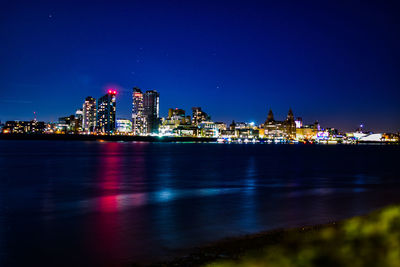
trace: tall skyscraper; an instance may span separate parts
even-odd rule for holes
[[[144,96],[142,92],[139,88],[135,87],[133,89],[133,96],[132,94],[133,99],[132,118],[132,132],[136,135],[144,134],[145,132],[145,127],[144,106]]]
[[[88,132],[94,132],[96,127],[96,116],[97,112],[96,103],[96,99],[90,96],[88,96],[85,100],[84,104],[83,105],[83,112],[82,125],[83,131]]]
[[[98,99],[97,118],[97,125],[96,127],[99,132],[108,133],[113,133],[115,130],[115,126],[116,104],[116,91],[114,90],[108,90],[108,93],[102,97]]]
[[[159,93],[155,90],[150,90],[145,92],[143,100],[144,108],[144,113],[146,125],[146,133],[156,133],[158,132],[159,122]]]

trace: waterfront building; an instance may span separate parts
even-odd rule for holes
[[[178,127],[181,125],[190,125],[191,123],[190,116],[185,116],[185,110],[177,108],[173,109],[174,108],[170,108],[168,112],[168,117],[164,118],[161,119],[161,123],[159,127],[159,134],[164,135],[178,135],[176,129]]]
[[[296,137],[296,126],[294,116],[291,108],[290,108],[286,119],[283,123],[283,126],[284,124],[286,134],[289,139],[295,139]]]
[[[382,136],[382,140],[386,142],[399,142],[399,137],[398,133],[397,135],[393,133],[384,133]]]
[[[73,121],[75,120],[75,116],[74,115],[70,115],[70,116],[61,117],[58,119],[57,128],[57,132],[60,133],[68,133],[73,131],[73,125],[74,125]]]
[[[303,122],[301,117],[298,117],[295,121],[296,128],[301,128],[303,126]]]
[[[218,133],[219,137],[222,133],[222,132],[227,130],[227,127],[226,123],[222,122],[215,122],[216,127],[218,131]]]
[[[223,130],[220,132],[220,137],[227,138],[234,138],[238,137],[236,135],[237,131],[236,133],[236,122],[233,120],[231,124],[229,125],[229,129]]]
[[[264,132],[264,138],[271,139],[284,139],[285,137],[283,122],[274,120],[274,116],[272,111],[270,108],[267,118],[265,122],[260,128],[263,128]]]
[[[168,117],[169,119],[176,118],[180,118],[178,119],[185,118],[185,110],[177,108],[170,108],[168,111]]]
[[[193,107],[192,110],[192,125],[197,126],[202,122],[205,121],[210,121],[211,119],[211,118],[208,114],[203,111],[202,111],[201,107]]]
[[[143,103],[144,111],[143,111],[145,119],[145,130],[147,134],[153,134],[158,133],[158,128],[160,123],[159,114],[159,93],[155,90],[150,90],[146,91],[143,97]]]
[[[199,131],[198,134],[201,137],[218,137],[218,130],[215,123],[210,121],[203,121],[198,124]]]
[[[146,120],[144,114],[144,96],[140,88],[134,87],[132,97],[133,101],[132,116],[132,131],[134,135],[138,135],[145,134],[146,132]]]
[[[48,134],[52,134],[57,132],[57,123],[51,122],[47,122],[49,123],[45,123],[45,126],[44,133]]]
[[[115,132],[115,127],[116,105],[116,93],[118,93],[114,90],[108,90],[107,94],[98,99],[97,116],[97,120],[96,127],[98,132],[105,133],[111,133]]]
[[[313,128],[307,127],[303,127],[301,128],[297,128],[296,131],[297,140],[302,141],[306,141],[315,140],[317,136],[318,131]]]
[[[313,123],[315,124],[308,125],[304,125],[300,128],[296,128],[296,139],[299,141],[313,141],[317,139],[317,136],[320,131],[320,127],[318,122]]]
[[[58,121],[56,128],[57,129],[56,131],[60,133],[78,133],[83,129],[81,128],[82,122],[81,117],[79,117],[79,112],[77,116],[77,114],[73,114],[69,116],[59,118]]]
[[[15,133],[13,134],[20,133],[18,134],[28,133],[32,134],[43,133],[45,129],[45,123],[41,121],[34,120],[28,121],[20,121],[16,120],[18,121],[6,121],[2,129],[3,134],[4,133]]]
[[[120,133],[125,133],[125,134],[133,132],[132,131],[132,121],[127,119],[117,119],[116,122],[116,131]]]
[[[226,130],[221,132],[224,137],[228,136],[231,138],[238,138],[251,139],[258,138],[259,136],[259,130],[253,123],[241,122],[237,122],[233,121],[230,125],[230,130],[228,131]]]
[[[96,118],[97,114],[96,99],[90,96],[87,96],[83,105],[82,127],[83,132],[94,132],[96,128]]]
[[[284,121],[279,121],[275,120],[272,110],[270,109],[265,123],[260,126],[263,130],[261,132],[261,136],[268,139],[277,139],[281,140],[294,139],[296,138],[296,125],[293,113],[290,108],[288,114]]]
[[[199,136],[200,130],[197,126],[190,125],[186,124],[188,125],[179,125],[176,129],[175,127],[174,132],[177,136],[186,137],[195,137]]]
[[[83,109],[77,109],[75,113],[74,123],[73,127],[73,131],[76,133],[78,133],[82,131],[83,114]]]

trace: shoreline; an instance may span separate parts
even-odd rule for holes
[[[105,141],[115,141],[138,142],[216,142],[218,138],[194,137],[172,137],[164,136],[166,137],[150,136],[140,136],[118,135],[95,135],[73,134],[0,134],[0,140],[21,140],[62,141],[96,141],[100,142]]]
[[[0,133],[0,140],[25,140],[48,141],[92,141],[103,142],[107,141],[116,142],[120,141],[125,142],[157,142],[168,143],[173,142],[177,143],[181,142],[204,143],[217,143],[218,138],[210,137],[179,137],[165,136],[161,137],[155,136],[144,136],[122,135],[96,135],[74,134],[4,134]],[[400,142],[370,142],[358,141],[357,143],[351,144],[344,144],[340,143],[334,144],[320,144],[314,143],[311,145],[399,145]],[[267,142],[262,140],[261,144],[265,144]],[[288,143],[277,143],[280,144],[290,144]],[[253,144],[252,141],[248,143]],[[231,143],[237,143],[236,141]]]
[[[368,260],[359,255],[369,254],[375,260],[383,263],[387,266],[392,266],[391,263],[400,261],[400,253],[393,255],[400,242],[400,224],[400,207],[398,203],[374,210],[366,214],[352,217],[343,220],[314,225],[291,228],[284,228],[227,238],[198,247],[185,249],[187,253],[169,260],[161,261],[148,264],[134,263],[130,266],[165,267],[203,266],[210,267],[243,266],[264,266],[268,261],[268,266],[280,266],[285,263],[289,266],[299,266],[299,260],[303,260],[304,255],[311,256],[306,261],[309,266],[351,266],[352,262],[358,262],[363,267]],[[347,250],[343,251],[344,246]]]
[[[219,260],[238,260],[250,251],[256,250],[266,246],[271,246],[277,244],[284,239],[287,235],[298,234],[306,235],[313,232],[319,231],[323,229],[331,227],[338,228],[347,219],[336,222],[336,221],[327,223],[290,228],[281,228],[263,231],[252,234],[248,234],[224,238],[201,246],[179,250],[183,252],[187,250],[187,253],[170,259],[151,263],[143,263],[135,262],[130,266],[137,267],[168,267],[203,266]]]

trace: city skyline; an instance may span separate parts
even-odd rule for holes
[[[111,132],[115,131],[116,124],[117,120],[130,120],[132,124],[132,133],[137,134],[148,134],[158,130],[158,121],[169,117],[170,110],[173,109],[185,111],[187,109],[182,109],[179,107],[169,107],[165,116],[160,116],[160,99],[159,101],[160,93],[155,90],[150,90],[142,91],[138,86],[134,86],[131,90],[131,114],[124,117],[118,114],[118,110],[116,106],[117,101],[117,97],[121,93],[114,88],[108,87],[104,92],[105,94],[97,98],[92,96],[85,97],[82,106],[78,105],[76,109],[72,108],[70,113],[73,114],[64,118],[65,114],[64,114],[53,121],[37,120],[37,111],[33,111],[33,117],[25,120],[23,119],[12,119],[6,121],[44,121],[46,123],[56,123],[65,118],[71,118],[78,115],[78,112],[83,112],[78,116],[81,116],[82,125],[82,129],[91,132],[96,132],[96,130],[88,130],[85,121],[85,109],[87,108],[88,100],[94,101],[94,125],[92,125],[92,129],[99,129],[103,128],[102,132]],[[112,101],[113,108],[111,121],[114,126],[108,130],[104,130],[104,127],[99,127],[99,102],[104,102],[103,98],[107,101]],[[192,110],[195,115],[195,110],[199,109],[200,113],[204,113],[207,119],[203,118],[206,121],[222,122],[228,125],[232,122],[259,125],[264,125],[263,120],[259,121],[249,120],[238,120],[234,118],[226,121],[211,119],[211,114],[207,115],[200,107],[193,106],[187,110]],[[140,93],[141,110],[140,112],[142,117],[153,116],[156,121],[156,126],[149,126],[145,119],[140,122],[139,123],[141,130],[135,128],[136,114],[138,113],[137,104],[137,94]],[[365,126],[365,122],[361,122],[352,129],[349,130],[340,128],[334,125],[325,126],[326,129],[333,128],[341,131],[348,132],[361,130],[369,132],[378,132]],[[295,117],[301,120],[301,125],[305,124],[311,125],[315,123],[319,125],[321,121],[317,119],[313,121],[307,118],[303,121],[303,117],[297,114]],[[147,105],[145,100],[149,98],[148,93],[152,94],[156,93],[157,100],[154,100],[156,104]],[[269,120],[271,115],[273,120],[272,108],[268,107],[264,115],[267,114],[265,123]],[[154,112],[158,115],[152,115],[152,112],[148,111],[146,113],[146,108],[150,109],[156,108]],[[397,133],[400,131],[395,131],[383,130],[384,133]],[[287,114],[277,114],[277,118],[284,118]],[[289,107],[289,113],[294,118],[293,112],[291,107]],[[5,123],[6,120],[2,121],[0,119],[0,123]],[[193,116],[192,121],[196,121]],[[88,112],[93,114],[93,111]]]
[[[6,0],[1,2],[0,19],[0,266],[169,266],[180,267],[311,266],[398,266],[400,261],[400,184],[398,162],[400,151],[400,1],[242,0]]]
[[[400,56],[398,48],[400,44],[398,6],[395,2],[382,5],[370,3],[360,4],[353,2],[331,4],[314,2],[290,4],[250,2],[245,4],[238,2],[179,2],[117,3],[111,6],[102,1],[96,3],[50,2],[32,3],[26,0],[25,4],[8,2],[2,10],[1,32],[6,39],[0,44],[3,67],[0,75],[1,97],[0,120],[30,120],[36,111],[39,121],[54,121],[80,107],[82,98],[89,96],[99,96],[111,87],[118,90],[118,117],[131,118],[131,89],[133,85],[161,92],[163,96],[160,106],[160,116],[165,117],[169,107],[178,107],[187,110],[197,106],[205,108],[215,121],[228,122],[232,120],[262,122],[267,111],[271,108],[278,117],[284,117],[289,107],[309,122],[319,120],[323,125],[336,127],[346,131],[353,130],[362,122],[368,130],[397,132],[400,128],[399,84],[398,65]]]

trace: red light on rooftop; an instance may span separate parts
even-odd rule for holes
[[[111,94],[112,94],[112,90],[108,90],[108,93]]]
[[[114,94],[116,94],[118,92],[114,90],[113,93]]]

